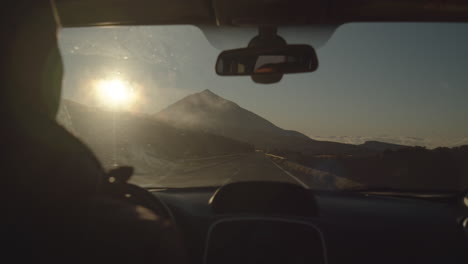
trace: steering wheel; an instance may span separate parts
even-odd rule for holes
[[[106,180],[101,189],[104,194],[113,198],[131,203],[132,204],[142,206],[153,211],[157,216],[174,221],[171,213],[165,204],[157,197],[145,189],[133,184],[127,182],[133,174],[133,167],[124,166],[113,169],[106,174]]]

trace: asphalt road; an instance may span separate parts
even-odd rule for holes
[[[181,170],[180,168],[164,175],[136,175],[132,180],[133,183],[147,187],[190,187],[213,186],[220,186],[231,182],[248,181],[276,181],[294,183],[307,187],[304,183],[294,176],[285,171],[274,163],[262,153],[251,153],[225,159],[211,161],[207,161],[205,166],[197,166],[200,168]],[[190,167],[190,165],[185,166]]]

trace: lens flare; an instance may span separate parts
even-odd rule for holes
[[[97,90],[97,95],[100,102],[107,106],[112,107],[127,108],[131,106],[134,102],[136,98],[136,95],[134,90],[129,83],[126,82],[119,79],[112,79],[108,80],[102,80],[98,81],[96,86]]]

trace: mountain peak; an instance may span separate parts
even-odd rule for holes
[[[209,89],[206,89],[201,92],[199,93],[201,94],[205,94],[214,95],[218,96]]]
[[[282,133],[282,130],[267,120],[243,108],[231,101],[217,95],[207,88],[201,92],[189,95],[164,109],[155,115],[160,120],[169,122],[176,126],[188,128],[196,128],[205,131],[209,131],[216,134],[226,135],[224,131],[230,129],[232,133],[247,134],[246,130],[257,131],[274,131],[271,133]]]
[[[196,96],[200,96],[204,98],[215,99],[219,100],[221,99],[225,100],[225,99],[216,94],[210,90],[208,89],[206,89],[201,92],[194,94]]]

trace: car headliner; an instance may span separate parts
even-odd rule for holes
[[[308,25],[319,24],[338,25],[349,22],[468,22],[468,2],[463,0],[301,0],[181,0],[55,0],[58,11],[61,18],[62,26],[69,27],[109,25],[149,25],[182,24],[232,26],[285,25]]]

